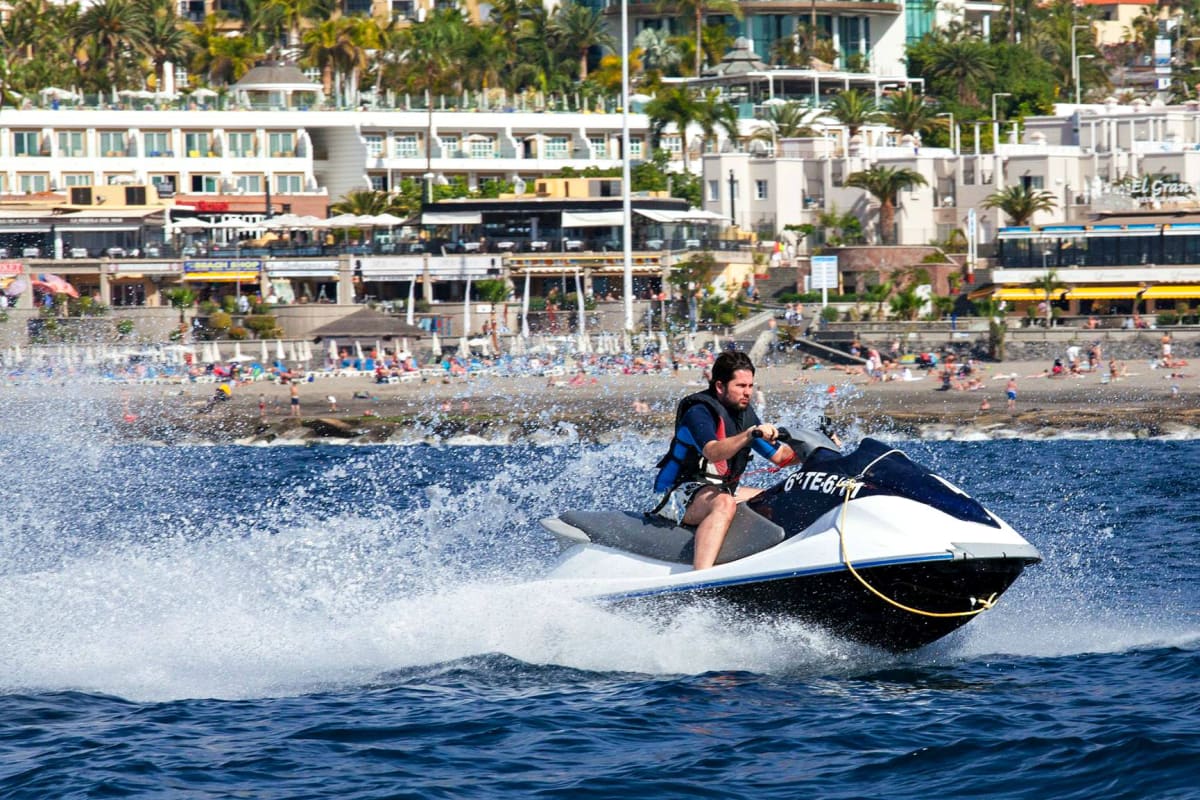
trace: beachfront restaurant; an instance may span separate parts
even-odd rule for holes
[[[972,299],[989,298],[1017,307],[1045,302],[1047,292],[1037,284],[1052,270],[1061,287],[1051,292],[1051,304],[1069,314],[1111,314],[1152,313],[1192,305],[1200,298],[1200,220],[1197,215],[1161,214],[1127,215],[1095,223],[1000,228],[997,237],[998,248],[991,283],[971,293]]]

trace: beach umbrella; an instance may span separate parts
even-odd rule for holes
[[[406,358],[410,356],[411,352],[409,349],[409,345],[407,337],[403,337],[401,341],[401,350],[397,353],[397,357],[401,357]],[[403,353],[403,356],[399,355]]]
[[[245,360],[245,357],[242,352],[241,349],[240,341],[235,341],[234,346],[234,353],[231,360],[239,362]]]
[[[336,342],[334,339],[330,339],[328,343],[328,358],[331,363],[336,366],[339,361],[339,354]]]
[[[356,339],[354,343],[355,358],[360,362],[364,359],[364,353],[360,342]]]
[[[77,100],[79,95],[69,90],[51,86],[40,90],[40,94],[44,97],[62,100]]]
[[[574,276],[578,310],[578,330],[581,336],[586,336],[586,320],[585,303],[583,295],[579,272],[576,270]]]
[[[591,352],[591,346],[589,338],[587,334],[582,332],[578,334],[578,352],[582,354]]]
[[[467,277],[464,298],[464,306],[463,333],[464,337],[469,335],[471,330],[471,315],[470,302],[471,278]]]
[[[664,355],[670,353],[670,346],[665,332],[659,331],[658,337],[659,345],[659,353]]]
[[[302,346],[298,346],[296,342],[290,341],[287,346],[288,360],[293,361],[299,360],[301,358],[300,353],[302,349]]]
[[[259,362],[266,365],[270,360],[268,350],[267,340],[263,339],[260,342],[260,355]]]
[[[193,90],[189,93],[192,98],[209,99],[218,97],[220,93],[205,87],[200,87]]]
[[[37,273],[33,278],[31,282],[32,288],[53,294],[65,294],[73,298],[79,298],[78,290],[74,286],[64,279],[57,275],[49,273]]]
[[[530,272],[526,270],[524,286],[524,292],[522,302],[522,313],[521,336],[525,338],[529,337],[530,333],[528,322],[530,295]]]
[[[526,349],[526,344],[525,337],[520,335],[512,337],[510,345],[510,354],[514,356],[521,356],[525,355]]]
[[[406,316],[406,323],[411,326],[415,324],[415,286],[416,282],[415,277],[410,281],[408,294]]]
[[[461,336],[459,342],[457,353],[461,358],[469,358],[471,354],[470,345],[466,336]]]
[[[632,344],[630,335],[628,330],[622,330],[621,352],[627,354],[632,352]]]
[[[213,340],[210,344],[211,349],[210,354],[211,354],[210,363],[217,363],[222,361],[222,355],[218,341]]]
[[[720,352],[721,344],[719,335],[714,332],[712,345],[714,354],[718,353]]]
[[[431,345],[431,351],[433,359],[440,359],[442,354],[442,350],[438,334],[436,330],[433,331]]]
[[[275,358],[281,362],[286,360],[285,353],[285,349],[281,339],[276,339],[275,346]],[[293,342],[292,347],[294,354],[294,344]]]

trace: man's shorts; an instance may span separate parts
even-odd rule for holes
[[[678,524],[683,524],[683,518],[698,492],[705,487],[713,487],[732,494],[732,490],[721,485],[698,481],[682,483],[672,490],[666,503],[660,511],[660,515]]]

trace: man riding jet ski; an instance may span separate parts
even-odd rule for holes
[[[685,397],[677,406],[674,435],[667,453],[659,463],[654,491],[665,494],[656,511],[680,524],[696,526],[693,567],[698,570],[707,569],[714,564],[739,503],[749,500],[762,490],[738,486],[751,457],[751,450],[780,467],[794,462],[795,454],[788,444],[779,442],[779,428],[760,422],[752,404],[755,369],[749,357],[739,350],[720,353],[713,365],[708,389]]]
[[[693,395],[680,404],[680,422],[697,406],[716,419],[717,436],[698,447],[686,441],[689,425],[679,424],[668,455],[661,461],[656,487],[667,494],[656,512],[572,511],[541,521],[559,540],[562,553],[549,578],[574,595],[623,608],[669,610],[681,603],[716,602],[757,616],[796,618],[858,641],[898,651],[917,648],[944,636],[991,607],[1028,565],[1041,561],[1037,549],[967,494],[887,444],[868,438],[847,454],[823,434],[805,431],[793,436],[783,429],[759,423],[749,407],[724,411]],[[736,487],[753,448],[777,466],[794,466],[769,488],[741,494]],[[698,496],[711,498],[705,513],[690,514]],[[718,512],[712,538],[704,540],[701,529]],[[714,366],[713,391],[730,380]],[[755,429],[773,450],[756,448]],[[677,503],[667,517],[657,511]],[[725,450],[712,447],[732,440]]]

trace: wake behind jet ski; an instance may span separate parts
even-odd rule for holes
[[[691,602],[716,602],[756,615],[800,619],[848,638],[895,651],[912,650],[943,637],[993,605],[1027,566],[1041,560],[1039,552],[1013,529],[964,492],[885,443],[867,437],[853,452],[843,453],[825,435],[809,431],[795,437],[782,434],[804,464],[783,471],[777,483],[740,505],[712,569],[692,570],[694,529],[650,512],[571,511],[541,522],[559,538],[562,553],[549,577],[596,601],[633,609]]]

